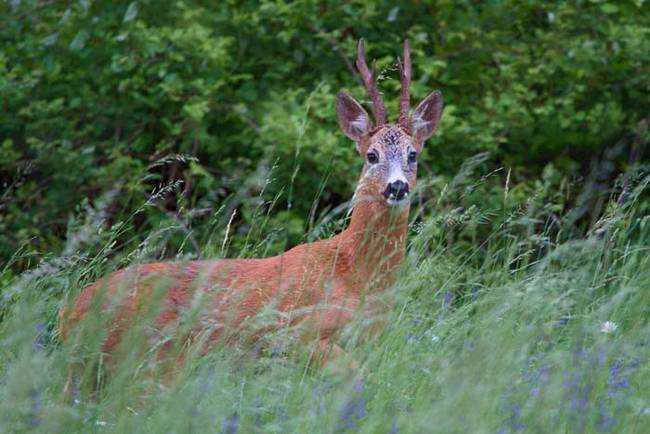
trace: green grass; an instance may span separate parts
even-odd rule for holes
[[[156,250],[160,235],[179,228],[161,228],[135,250],[112,255],[112,242],[120,233],[120,224],[96,234],[93,212],[85,224],[77,226],[63,253],[6,282],[1,290],[0,357],[0,429],[4,432],[177,432],[297,432],[427,433],[602,432],[641,433],[650,425],[650,223],[641,199],[646,187],[642,182],[623,207],[612,202],[593,230],[583,237],[566,237],[540,224],[524,209],[503,213],[484,210],[438,208],[438,213],[413,223],[407,258],[389,295],[394,304],[381,334],[367,338],[364,320],[355,321],[340,337],[340,343],[364,369],[364,382],[343,363],[319,370],[309,367],[309,351],[281,331],[265,339],[266,345],[256,353],[244,345],[219,345],[205,356],[189,353],[187,361],[171,379],[166,377],[166,365],[156,360],[155,351],[142,351],[144,338],[150,331],[146,316],[126,339],[118,361],[106,364],[100,349],[106,314],[98,311],[64,343],[57,338],[57,310],[87,284],[111,270],[131,263],[146,262]],[[79,384],[69,402],[64,401],[62,392],[69,366],[77,366]],[[247,252],[263,251],[270,238],[251,239]],[[222,250],[222,238],[203,246],[207,257]],[[491,227],[485,236],[474,236],[477,227]],[[468,236],[453,238],[449,234],[461,230]],[[464,192],[467,188],[451,183],[451,187]]]

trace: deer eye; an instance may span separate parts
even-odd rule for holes
[[[367,161],[371,164],[375,164],[378,162],[379,158],[376,152],[372,151],[367,154]]]
[[[415,163],[417,160],[417,154],[415,151],[411,151],[408,155],[408,162],[411,163]]]

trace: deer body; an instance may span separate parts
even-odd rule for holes
[[[346,324],[359,306],[359,300],[389,283],[390,276],[404,255],[408,210],[397,216],[385,215],[378,218],[371,205],[354,209],[350,226],[347,230],[329,239],[297,246],[280,255],[262,259],[228,259],[157,263],[138,265],[117,271],[84,289],[68,315],[63,313],[62,334],[66,335],[71,324],[82,319],[89,310],[98,291],[104,291],[106,300],[117,299],[121,304],[118,310],[119,316],[104,344],[104,351],[110,353],[119,342],[123,326],[136,316],[141,303],[157,285],[167,290],[164,308],[157,320],[158,327],[163,328],[177,321],[194,297],[204,297],[205,311],[209,317],[198,326],[196,333],[211,327],[210,341],[220,338],[224,328],[236,331],[248,318],[253,318],[265,307],[270,305],[283,314],[274,324],[279,327],[305,322],[309,323],[309,329],[317,330],[320,340],[328,340],[336,330]],[[373,217],[380,232],[369,234],[366,228]],[[402,222],[392,227],[386,226],[383,219],[396,219]],[[313,312],[308,311],[310,306],[316,306]]]
[[[399,62],[402,84],[401,114],[399,124],[385,124],[385,108],[378,92],[375,78],[365,65],[364,42],[360,40],[357,64],[372,100],[376,121],[374,127],[363,107],[345,92],[339,93],[337,101],[338,120],[343,132],[357,143],[357,149],[366,160],[355,195],[349,227],[332,238],[297,246],[280,255],[262,259],[225,259],[182,262],[166,262],[138,265],[117,271],[85,288],[70,309],[61,311],[61,333],[65,338],[73,324],[84,318],[91,309],[94,300],[101,294],[102,303],[117,303],[116,314],[104,343],[104,352],[111,353],[120,341],[120,336],[131,321],[137,320],[138,312],[157,288],[163,287],[163,307],[156,317],[157,329],[177,328],[186,310],[197,300],[201,305],[199,317],[190,334],[208,333],[208,343],[235,336],[246,327],[251,336],[257,337],[271,329],[300,323],[317,336],[321,347],[327,347],[334,333],[348,323],[356,311],[362,308],[367,316],[373,315],[377,306],[360,302],[366,297],[380,293],[392,282],[396,269],[404,258],[409,211],[408,192],[416,184],[416,159],[424,142],[436,130],[442,110],[442,99],[438,92],[431,93],[416,109],[411,118],[408,113],[408,87],[410,83],[410,59],[408,41],[404,47],[404,63]],[[270,324],[256,328],[252,323],[257,315],[269,306],[277,314]]]

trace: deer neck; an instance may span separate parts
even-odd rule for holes
[[[391,208],[381,201],[368,201],[355,204],[353,209],[349,226],[342,234],[346,242],[348,252],[352,259],[352,264],[362,280],[369,282],[379,282],[382,287],[391,280],[393,273],[403,260],[405,252],[409,210],[408,206],[400,208]]]

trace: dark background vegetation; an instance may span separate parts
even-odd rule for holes
[[[413,102],[418,101],[434,88],[443,91],[446,107],[440,131],[427,145],[421,161],[420,178],[425,180],[418,199],[418,216],[433,212],[430,204],[468,158],[487,152],[473,160],[485,177],[464,194],[442,198],[462,213],[478,202],[485,209],[499,210],[554,203],[533,213],[541,225],[552,225],[570,210],[571,231],[585,232],[603,211],[604,198],[621,192],[627,180],[617,176],[631,166],[647,162],[650,85],[650,7],[641,1],[433,1],[393,2],[304,0],[300,1],[14,1],[0,4],[0,259],[9,275],[34,266],[44,255],[59,252],[74,220],[98,207],[97,201],[103,197],[104,227],[127,221],[115,250],[135,245],[148,233],[171,220],[180,230],[167,240],[169,250],[154,253],[163,257],[178,251],[191,255],[218,255],[219,249],[200,251],[206,240],[219,244],[223,233],[212,234],[213,222],[232,220],[232,245],[242,247],[258,216],[269,214],[259,234],[270,241],[262,254],[276,253],[305,239],[314,222],[350,198],[361,164],[353,145],[337,129],[334,105],[335,93],[343,87],[360,99],[366,96],[352,67],[357,39],[363,37],[382,74],[380,85],[394,120],[400,83],[394,63],[405,37],[411,41],[414,65]],[[479,226],[470,233],[451,234],[475,242],[484,232]]]

